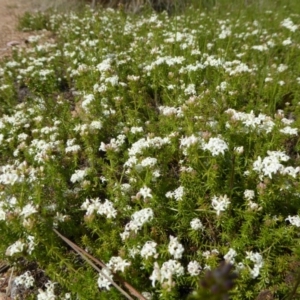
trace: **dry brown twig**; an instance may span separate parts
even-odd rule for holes
[[[130,295],[119,286],[110,278],[97,267],[93,262],[94,262],[101,267],[105,269],[108,269],[106,265],[100,260],[97,259],[78,246],[76,244],[72,242],[60,233],[55,229],[52,230],[63,240],[75,251],[88,263],[98,272],[111,282],[113,286],[117,288],[127,299],[133,300]],[[117,275],[115,274],[114,273],[115,278],[125,286],[133,296],[137,297],[140,300],[146,300],[146,298],[131,285],[123,279]]]

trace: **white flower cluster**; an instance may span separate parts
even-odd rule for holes
[[[212,249],[211,251],[208,250],[203,252],[202,255],[207,259],[213,256],[217,256],[219,253],[220,252],[216,249]]]
[[[113,275],[109,269],[105,268],[103,268],[102,271],[102,273],[99,273],[98,279],[97,282],[99,288],[101,289],[103,288],[107,290],[110,290],[111,283],[113,279]]]
[[[280,163],[281,161],[285,162],[289,160],[291,158],[283,152],[279,151],[268,151],[268,156],[263,159],[262,160],[260,156],[259,155],[257,159],[253,164],[253,170],[259,173],[260,177],[267,176],[272,179],[272,175],[278,173],[283,174],[283,175],[287,174],[295,178],[296,178],[296,176],[300,171],[300,167],[296,167],[296,168],[290,166],[286,167],[285,167]]]
[[[246,199],[249,210],[254,211],[260,210],[263,208],[260,206],[256,203],[252,201],[255,197],[255,191],[253,190],[247,190],[247,188],[244,192],[244,198]]]
[[[183,150],[183,154],[187,156],[187,149],[193,145],[200,145],[203,150],[208,150],[213,156],[217,156],[220,154],[224,155],[223,154],[228,150],[228,146],[226,142],[222,139],[218,137],[211,137],[207,143],[205,142],[203,138],[199,137],[194,136],[196,135],[192,135],[188,137],[182,137],[180,140],[180,146]]]
[[[137,195],[142,196],[144,199],[148,198],[152,198],[151,189],[145,186],[143,187],[142,187],[139,191]]]
[[[262,256],[258,252],[254,252],[254,254],[251,250],[250,252],[246,252],[247,255],[246,258],[247,259],[251,260],[254,264],[254,265],[253,269],[250,268],[249,267],[252,278],[255,278],[259,276],[260,270],[264,264]]]
[[[31,271],[28,271],[23,274],[19,276],[14,279],[14,283],[17,285],[25,287],[26,289],[30,289],[28,288],[33,287],[35,281],[33,277],[30,272]]]
[[[23,216],[24,218],[25,219],[31,215],[35,213],[37,213],[37,207],[32,204],[33,203],[29,203],[25,205],[22,210],[20,214],[20,216]]]
[[[67,140],[65,150],[66,153],[72,152],[70,153],[78,153],[81,148],[80,145],[76,144],[75,145],[76,139],[74,139],[76,138]]]
[[[170,191],[165,194],[166,197],[169,198],[174,199],[178,201],[181,201],[182,200],[184,195],[185,195],[184,188],[185,187],[181,186],[179,187],[172,192]]]
[[[48,281],[45,286],[46,288],[46,290],[44,291],[40,289],[38,291],[37,300],[55,300],[56,298],[54,291],[54,287],[55,283],[53,283],[50,281]]]
[[[230,248],[229,250],[224,256],[225,261],[229,263],[234,264],[235,262],[235,257],[237,256],[237,252],[234,249]]]
[[[168,250],[171,255],[174,256],[175,259],[179,259],[182,258],[182,255],[184,251],[184,247],[178,242],[178,238],[170,235],[170,237],[169,235],[170,241],[168,246]]]
[[[163,106],[159,106],[158,108],[161,114],[165,116],[171,116],[182,117],[183,115],[183,113],[181,107],[176,108],[176,107]]]
[[[24,250],[28,250],[27,251],[30,255],[34,249],[36,244],[34,241],[34,236],[27,235],[27,243],[23,242],[19,240],[17,241],[13,244],[9,246],[6,250],[6,255],[8,256],[12,256],[15,254],[23,252]]]
[[[289,18],[284,19],[281,23],[281,26],[286,28],[288,29],[292,32],[294,32],[298,29],[299,25],[295,25],[291,19]]]
[[[173,285],[172,278],[174,274],[178,277],[184,275],[184,269],[182,265],[178,261],[174,260],[170,260],[165,262],[164,262],[161,268],[159,266],[157,262],[154,263],[154,269],[150,277],[150,279],[152,282],[152,286],[155,287],[155,282],[157,281],[162,284],[166,283],[166,284],[170,289]]]
[[[94,199],[86,199],[86,201],[81,205],[81,209],[86,210],[86,214],[87,216],[92,215],[96,210],[96,213],[100,215],[104,215],[108,218],[115,218],[117,214],[117,212],[115,208],[113,207],[113,203],[106,199],[104,203],[101,203],[100,199],[98,198]]]
[[[294,216],[290,216],[290,215],[284,220],[288,221],[293,225],[297,227],[300,227],[300,217],[298,215]]]
[[[246,127],[242,129],[247,133],[252,129],[256,129],[259,132],[263,132],[270,133],[275,125],[271,117],[265,115],[260,113],[257,118],[252,110],[250,113],[240,112],[230,108],[231,109],[226,110],[225,113],[229,114],[234,125],[232,125],[229,123],[226,124],[227,127],[230,128],[233,126],[236,127],[235,123],[237,122],[235,121],[240,121]]]
[[[151,241],[147,241],[143,246],[140,252],[140,254],[143,258],[147,259],[152,256],[155,258],[159,257],[158,256],[156,248],[157,244],[156,242]]]
[[[289,126],[287,126],[281,129],[280,130],[281,133],[288,135],[298,135],[298,130],[297,128],[293,128]]]
[[[220,154],[224,155],[224,153],[227,149],[228,151],[228,146],[226,142],[223,140],[217,137],[213,137],[209,139],[208,143],[203,145],[202,148],[211,152],[213,156],[216,156]]]
[[[85,170],[75,170],[75,173],[71,176],[70,181],[73,183],[79,182],[83,181],[85,177],[86,177],[88,173],[88,169],[83,169]]]
[[[115,273],[115,272],[119,271],[124,272],[126,267],[130,266],[132,264],[126,260],[125,260],[118,256],[113,256],[107,264],[107,266],[111,271]]]
[[[100,289],[101,288],[108,289],[109,291],[113,280],[113,273],[117,272],[118,271],[124,272],[126,267],[130,266],[132,264],[126,260],[124,260],[120,257],[116,256],[118,257],[113,256],[107,264],[107,268],[102,268],[101,272],[98,277],[97,283]]]
[[[202,269],[200,264],[196,261],[190,261],[187,267],[188,273],[192,276],[198,276],[200,273]]]
[[[204,226],[199,218],[194,218],[190,223],[191,228],[194,230],[204,230]]]
[[[123,241],[129,237],[131,231],[137,233],[138,229],[139,231],[143,225],[147,222],[151,221],[153,219],[154,213],[153,215],[153,210],[150,208],[147,208],[143,209],[134,213],[131,217],[131,221],[125,225],[125,229],[123,233],[120,234],[121,237]]]
[[[148,137],[146,138],[142,138],[132,144],[131,148],[128,149],[129,158],[128,159],[124,164],[124,168],[125,166],[127,168],[126,173],[129,173],[131,168],[136,167],[137,171],[142,170],[142,168],[149,167],[153,167],[157,164],[157,159],[155,158],[149,157],[143,158],[141,162],[139,163],[138,155],[140,155],[143,153],[144,149],[150,148],[159,149],[163,146],[169,144],[170,144],[170,138],[168,137],[163,138],[159,137],[154,137],[152,138]],[[156,177],[158,177],[157,174],[152,174]],[[158,172],[154,172],[152,173],[156,173]]]
[[[223,196],[216,197],[218,196],[213,196],[212,200],[212,204],[214,211],[215,209],[218,216],[219,216],[221,212],[226,210],[230,203],[229,199],[227,195],[223,195]]]
[[[111,150],[115,152],[117,152],[121,150],[121,146],[125,143],[126,137],[124,134],[121,134],[116,137],[118,138],[112,138],[108,144],[101,142],[99,149],[100,150],[105,152],[109,150]]]

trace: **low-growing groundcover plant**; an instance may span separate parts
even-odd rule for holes
[[[31,299],[126,299],[109,281],[128,282],[147,299],[185,299],[200,290],[198,300],[204,287],[213,288],[212,280],[220,278],[230,285],[224,291],[230,299],[254,299],[260,295],[268,295],[274,299],[297,297],[297,288],[300,253],[299,249],[300,205],[298,130],[299,126],[300,64],[300,16],[288,6],[283,5],[273,10],[257,9],[256,5],[235,11],[192,9],[177,15],[146,13],[142,15],[130,15],[121,10],[84,11],[80,14],[27,15],[21,22],[24,30],[32,30],[36,20],[40,27],[52,32],[53,37],[42,43],[44,32],[29,38],[27,49],[16,49],[12,58],[1,62],[0,73],[0,229],[1,235],[0,252],[2,258],[16,264],[20,271],[16,284],[32,290]],[[37,289],[32,274],[21,267],[20,258],[37,262],[50,278],[43,289]],[[56,234],[53,229],[106,265],[97,272]]]

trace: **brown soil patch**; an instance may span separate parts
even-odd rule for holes
[[[0,58],[9,54],[13,45],[23,45],[25,40],[30,34],[28,33],[20,32],[16,29],[19,17],[25,13],[26,11],[30,11],[34,10],[31,0],[0,0]]]

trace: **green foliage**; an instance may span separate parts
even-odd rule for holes
[[[276,299],[297,297],[299,290],[299,172],[299,145],[298,141],[300,80],[298,19],[295,13],[299,1],[293,1],[284,7],[280,1],[260,1],[261,8],[269,4],[269,10],[257,9],[259,3],[203,1],[199,8],[186,8],[184,14],[155,13],[147,10],[142,14],[126,14],[123,9],[84,10],[79,13],[24,15],[19,24],[23,30],[41,30],[39,34],[28,39],[28,48],[15,50],[12,59],[0,63],[0,209],[0,257],[18,265],[22,258],[37,262],[51,280],[44,289],[62,299],[123,299],[123,295],[78,255],[53,232],[53,228],[109,267],[101,269],[125,290],[127,282],[150,299],[214,299],[253,299],[269,295]],[[51,31],[53,39],[44,42],[43,29]],[[37,285],[31,290],[34,297],[42,293]]]

